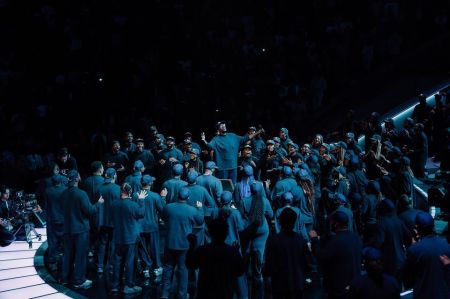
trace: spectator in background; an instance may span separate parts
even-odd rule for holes
[[[77,165],[76,159],[71,155],[69,154],[68,149],[64,147],[59,150],[57,154],[55,162],[56,162],[59,167],[60,171],[60,173],[66,176],[69,170],[78,170]]]

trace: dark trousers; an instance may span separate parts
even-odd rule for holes
[[[64,254],[62,272],[62,276],[63,282],[69,282],[69,278],[71,273],[73,272],[73,283],[76,285],[82,284],[85,280],[87,255],[89,246],[89,231],[76,234],[64,234]]]
[[[177,294],[178,298],[183,299],[187,298],[188,278],[188,271],[185,263],[187,250],[172,250],[166,248],[164,254],[164,260],[162,280],[162,291],[161,298],[169,298],[171,288],[171,284],[173,279],[173,274],[175,266],[177,267],[177,275],[178,287]]]
[[[217,170],[216,173],[217,178],[222,179],[232,179],[230,180],[234,183],[232,184],[236,184],[237,178],[237,168],[233,169],[225,170]]]
[[[135,256],[136,244],[134,243],[132,244],[115,244],[114,262],[113,277],[112,288],[119,288],[122,269],[125,268],[125,285],[129,287],[134,287],[134,260]]]
[[[105,256],[106,258],[106,264],[113,265],[114,249],[113,232],[113,228],[109,227],[101,226],[99,230],[97,235],[99,243],[98,252],[98,260],[97,267],[102,269],[105,264]]]
[[[144,232],[140,234],[141,240],[141,244],[138,248],[138,254],[140,258],[146,265],[148,269],[156,268],[160,268],[161,266],[160,252],[159,231],[155,231],[153,232]]]
[[[58,256],[63,253],[63,242],[64,228],[64,224],[62,223],[48,223],[47,226],[47,231],[48,253],[48,259],[49,263],[56,263],[58,259]]]

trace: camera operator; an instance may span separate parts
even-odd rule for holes
[[[11,201],[9,200],[10,194],[10,188],[4,185],[3,184],[0,188],[1,197],[0,204],[0,218],[4,220],[4,219],[8,219],[13,216],[13,212],[12,205]]]

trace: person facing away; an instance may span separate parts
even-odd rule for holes
[[[186,237],[193,232],[193,227],[202,224],[204,220],[203,211],[201,202],[198,202],[195,208],[189,205],[188,202],[190,196],[190,192],[188,188],[182,187],[178,193],[177,202],[170,203],[165,206],[163,210],[162,217],[166,225],[167,230],[165,243],[164,260],[162,282],[162,290],[160,298],[169,298],[175,265],[178,269],[177,274],[178,285],[176,291],[178,298],[187,299],[188,279],[188,273],[185,262],[187,252],[189,248],[189,243]]]
[[[77,187],[81,179],[79,173],[75,170],[68,171],[69,186],[61,195],[64,206],[64,252],[62,272],[62,280],[63,284],[69,282],[69,277],[72,271],[74,287],[86,289],[92,287],[92,281],[86,278],[87,249],[89,248],[89,217],[97,212],[100,206],[104,201],[101,196],[96,204],[92,205],[86,192]]]
[[[237,247],[231,246],[224,242],[228,234],[228,226],[227,221],[222,218],[218,218],[209,222],[208,227],[208,231],[211,237],[212,242],[199,247],[195,250],[196,244],[196,235],[190,234],[188,238],[190,244],[186,259],[186,266],[190,269],[199,269],[199,275],[197,287],[198,291],[196,299],[211,298],[233,298],[235,280],[244,273],[245,268],[243,259]]]
[[[381,250],[373,247],[367,247],[363,249],[363,256],[366,273],[355,278],[350,285],[350,299],[376,299],[380,298],[387,299],[400,299],[400,293],[401,289],[395,278],[395,277],[384,273],[383,268],[383,255]]]
[[[403,270],[405,287],[413,287],[413,298],[428,298],[439,299],[450,298],[450,271],[449,266],[445,266],[441,260],[443,256],[449,256],[450,252],[450,246],[445,239],[434,234],[434,220],[430,214],[425,212],[419,212],[416,217],[417,242],[410,246],[407,251],[407,256],[404,269]]]
[[[306,265],[305,253],[307,249],[307,244],[305,239],[299,234],[295,230],[296,223],[298,218],[298,214],[290,208],[283,209],[279,217],[279,223],[281,227],[281,231],[268,240],[266,247],[266,254],[265,275],[271,278],[272,294],[274,299],[283,298],[303,298],[303,293],[305,277]]]
[[[313,230],[309,232],[311,239],[313,252],[322,266],[323,272],[324,286],[329,298],[345,298],[348,294],[348,287],[350,283],[361,271],[361,259],[362,243],[359,237],[348,229],[349,217],[344,211],[338,211],[331,216],[331,225],[335,235],[332,235],[327,241],[320,244],[317,233]]]

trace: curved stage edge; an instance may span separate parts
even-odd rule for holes
[[[31,250],[26,241],[15,241],[7,247],[0,247],[0,299],[7,299],[12,298],[16,299],[35,298],[51,299],[74,298],[85,298],[57,283],[51,275],[47,271],[44,264],[44,255],[47,248],[47,243],[46,228],[36,228],[36,231],[42,236],[39,242],[36,237],[33,241]]]

